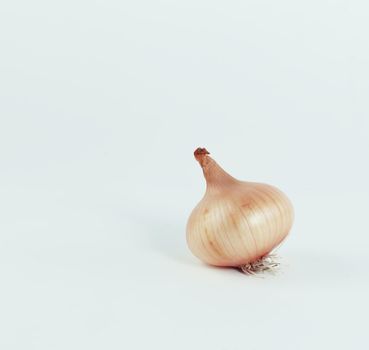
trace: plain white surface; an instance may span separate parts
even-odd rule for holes
[[[0,12],[0,167],[0,349],[217,349],[221,350],[268,349],[343,349],[368,347],[367,324],[369,281],[368,273],[369,143],[369,77],[368,6],[366,1],[178,1],[61,1],[7,1]],[[239,179],[271,183],[287,193],[295,205],[296,219],[291,235],[279,250],[283,260],[283,272],[275,277],[249,278],[233,270],[207,267],[196,260],[186,248],[185,226],[188,215],[204,193],[205,183],[191,152],[198,146],[205,146],[225,169]]]

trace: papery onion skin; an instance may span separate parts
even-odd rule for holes
[[[192,212],[188,220],[186,232],[188,245],[193,254],[206,263],[217,266],[230,266],[237,267],[255,261],[271,252],[274,248],[282,242],[288,234],[292,226],[294,214],[292,204],[285,194],[273,186],[259,183],[239,181],[228,174],[210,157],[206,149],[198,148],[195,152],[195,157],[202,167],[207,184],[205,195]]]

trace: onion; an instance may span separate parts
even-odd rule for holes
[[[271,251],[283,241],[291,229],[294,215],[291,202],[281,191],[274,187],[266,184],[240,181],[234,178],[225,171],[209,156],[209,152],[204,148],[197,148],[194,153],[196,159],[201,165],[207,185],[205,195],[192,212],[188,220],[186,232],[188,245],[193,254],[208,265],[238,267],[247,273],[251,273],[272,268],[277,265],[268,255]]]

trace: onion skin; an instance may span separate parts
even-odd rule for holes
[[[266,184],[240,181],[234,178],[222,169],[210,156],[206,149],[199,148],[194,152],[195,157],[202,167],[207,185],[205,195],[192,212],[188,220],[186,232],[188,246],[194,255],[207,264],[218,266],[229,266],[236,267],[253,262],[269,253],[285,239],[291,228],[294,216],[292,204],[285,194],[276,188]]]

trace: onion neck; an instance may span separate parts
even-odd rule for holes
[[[232,185],[238,182],[238,181],[230,175],[223,169],[218,165],[216,161],[212,159],[209,155],[210,153],[204,148],[199,148],[195,150],[194,155],[196,159],[199,163],[202,168],[203,172],[207,185],[207,190],[215,190],[219,189],[224,186]]]

